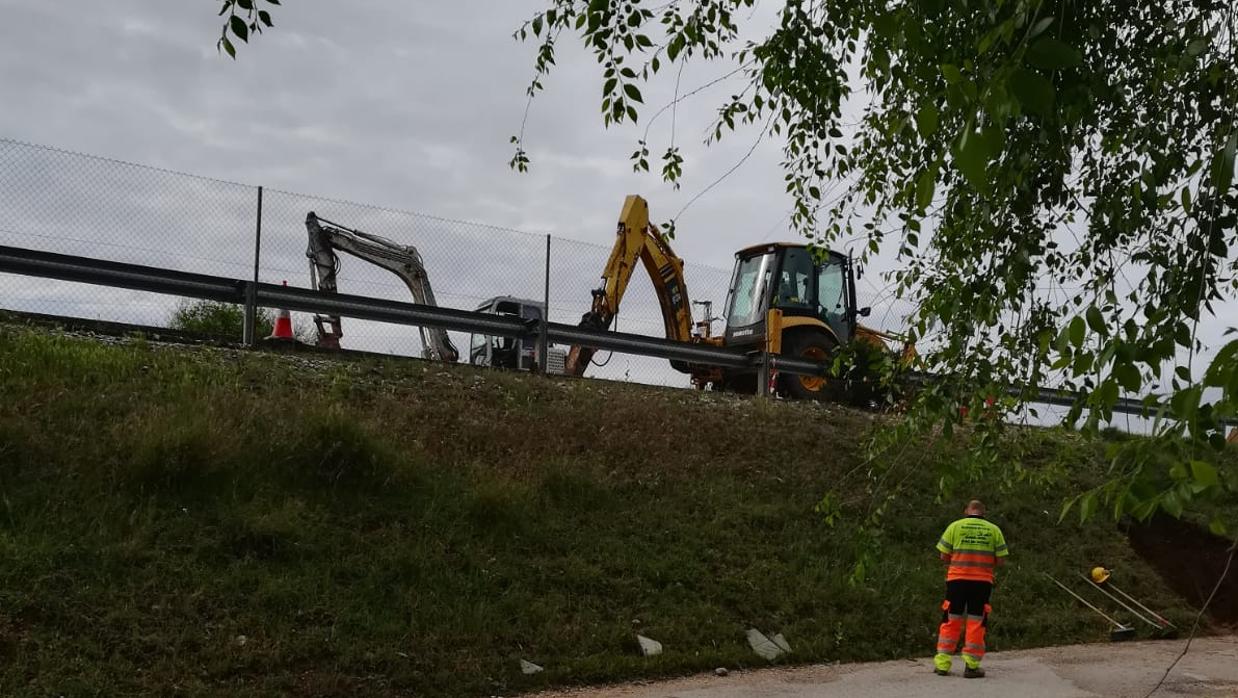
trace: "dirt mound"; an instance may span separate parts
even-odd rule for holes
[[[1146,524],[1131,527],[1128,532],[1133,549],[1153,566],[1172,589],[1197,608],[1204,604],[1225,568],[1232,542],[1190,523],[1166,516],[1157,516]],[[1232,569],[1208,609],[1208,614],[1215,622],[1230,626],[1238,625],[1238,569]]]

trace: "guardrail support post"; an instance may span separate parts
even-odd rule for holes
[[[542,310],[539,331],[537,354],[538,369],[541,374],[548,374],[549,345],[548,340],[549,304],[551,236],[547,233],[546,238],[544,279],[544,305]]]
[[[771,368],[770,364],[771,354],[767,351],[762,351],[760,357],[760,362],[757,375],[757,380],[756,393],[758,397],[767,398],[770,396],[770,372]]]
[[[252,347],[256,341],[257,304],[256,299],[256,288],[259,281],[261,246],[263,187],[259,186],[257,190],[257,199],[256,220],[253,283],[247,286],[244,311],[243,332],[242,342],[246,346]]]

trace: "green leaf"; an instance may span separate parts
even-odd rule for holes
[[[924,138],[929,138],[936,132],[939,122],[939,114],[937,108],[931,104],[925,104],[917,111],[916,118],[916,124],[919,135]]]
[[[1187,48],[1187,54],[1192,57],[1198,56],[1206,50],[1209,44],[1209,39],[1206,37],[1200,37],[1189,42]]]
[[[667,56],[670,61],[674,62],[684,46],[685,42],[682,33],[672,38],[667,47]]]
[[[1217,471],[1213,465],[1201,460],[1192,460],[1190,464],[1192,476],[1198,482],[1209,487],[1217,486],[1219,482]]]
[[[874,17],[873,26],[876,34],[881,37],[887,39],[894,39],[899,36],[899,24],[897,15],[893,12],[884,12]]]
[[[1108,333],[1102,312],[1095,306],[1090,306],[1086,312],[1087,325],[1095,332],[1102,335],[1107,335]]]
[[[1227,144],[1217,152],[1213,159],[1211,166],[1212,183],[1218,190],[1226,191],[1233,180],[1235,163],[1235,151],[1238,144],[1238,133],[1234,133],[1230,138]]]
[[[247,42],[249,30],[245,21],[240,16],[234,15],[230,17],[230,28],[235,35],[243,41]]]
[[[539,14],[532,19],[531,25],[533,32],[535,36],[540,36],[541,31],[543,23],[543,16]]]
[[[603,96],[609,95],[616,87],[618,82],[617,78],[613,78],[605,79],[602,92]]]
[[[1077,67],[1082,64],[1082,56],[1078,50],[1054,37],[1044,37],[1035,42],[1028,50],[1026,56],[1029,63],[1036,67],[1046,70],[1054,70]]]
[[[640,91],[633,83],[625,83],[623,89],[628,98],[637,103],[643,103]]]
[[[1066,501],[1063,506],[1059,516],[1058,523],[1062,522],[1078,500],[1079,500],[1079,495]]]
[[[942,64],[940,67],[942,74],[948,84],[956,84],[962,81],[962,76],[957,66],[950,64]]]
[[[228,38],[224,37],[220,39],[220,43],[225,52],[231,57],[235,59],[236,55],[236,51],[234,46]]]
[[[916,198],[917,208],[922,211],[927,208],[932,201],[935,189],[936,172],[934,168],[923,171],[918,179],[916,190]]]
[[[1090,519],[1095,510],[1097,501],[1095,492],[1089,492],[1080,499],[1080,523],[1084,523]]]
[[[280,0],[265,0],[269,3],[273,5],[281,5]]]
[[[1224,537],[1228,535],[1228,528],[1222,519],[1218,516],[1214,516],[1209,523],[1209,530],[1215,535]]]
[[[1069,326],[1069,335],[1071,343],[1077,348],[1082,347],[1084,342],[1086,329],[1083,318],[1076,316],[1072,320]]]
[[[1205,375],[1204,384],[1211,386],[1224,386],[1227,382],[1227,376],[1238,370],[1238,340],[1232,340],[1219,350],[1210,363]]]
[[[1072,375],[1076,377],[1080,376],[1090,371],[1095,361],[1095,355],[1087,352],[1079,352],[1076,356],[1072,368]]]
[[[1113,370],[1113,374],[1123,388],[1129,392],[1138,392],[1142,386],[1142,378],[1139,371],[1133,364],[1127,363],[1116,364]]]
[[[1025,69],[1014,70],[1007,87],[1027,112],[1038,114],[1046,114],[1052,111],[1054,105],[1056,92],[1051,82],[1039,74]]]
[[[964,142],[961,149],[956,155],[954,159],[956,165],[971,185],[979,191],[987,191],[988,183],[986,176],[987,165],[989,157],[988,142],[977,133],[964,134]]]
[[[1029,33],[1029,38],[1035,38],[1041,34],[1051,25],[1054,20],[1054,17],[1047,17],[1038,21],[1033,27]]]
[[[1161,508],[1175,518],[1180,518],[1183,512],[1183,505],[1176,493],[1171,491],[1166,493],[1161,499]]]

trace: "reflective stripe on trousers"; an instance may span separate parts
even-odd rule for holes
[[[937,669],[948,671],[952,664],[951,656],[955,651],[961,639],[964,641],[962,654],[965,664],[970,668],[978,668],[985,653],[985,639],[988,616],[991,612],[991,605],[985,604],[983,616],[949,614],[949,601],[945,601],[942,606],[943,616],[939,631],[934,662]]]

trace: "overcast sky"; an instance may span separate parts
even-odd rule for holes
[[[557,68],[530,110],[525,136],[533,170],[516,175],[506,165],[524,112],[535,46],[514,41],[510,34],[546,0],[373,1],[362,3],[288,1],[275,11],[275,27],[229,60],[214,49],[220,25],[216,0],[73,2],[0,0],[7,31],[0,48],[0,137],[233,181],[556,236],[600,246],[561,246],[552,298],[574,317],[586,307],[625,193],[644,194],[656,222],[669,218],[753,148],[757,130],[742,131],[707,149],[701,142],[717,105],[742,84],[739,77],[720,83],[678,106],[674,136],[688,160],[680,191],[651,174],[633,175],[628,157],[645,126],[605,129],[600,118],[597,64],[569,39],[559,43]],[[20,194],[8,197],[8,221],[0,222],[0,237],[36,246],[240,276],[248,257],[252,196],[246,189],[209,185],[173,185],[142,172],[100,181],[107,167],[64,161],[54,165],[10,160],[0,177],[20,175]],[[734,250],[754,242],[789,238],[778,143],[760,143],[741,167],[679,217],[676,251],[691,264],[687,281],[693,297],[721,301]],[[537,294],[537,240],[528,237],[419,219],[412,233],[426,256],[436,288],[446,304],[473,308],[478,298],[497,293]],[[272,193],[264,229],[264,279],[305,285],[301,220],[308,209],[397,238],[408,231],[406,218]],[[632,329],[656,334],[660,325],[645,281],[637,278]],[[342,290],[404,297],[393,279],[376,280],[345,264],[359,286]],[[684,71],[681,91],[688,91],[730,71],[732,65],[696,65]],[[50,307],[82,298],[59,284],[22,287]],[[673,137],[669,112],[649,131],[650,150],[656,157]],[[877,275],[893,264],[887,254],[861,280],[861,293],[872,299],[885,284]],[[670,100],[674,85],[669,80],[645,91],[648,116]],[[749,31],[765,31],[777,6],[769,2],[752,15]],[[68,231],[113,247],[45,242]],[[895,328],[901,309],[878,308],[879,324]],[[1219,340],[1222,323],[1212,323],[1200,333],[1211,344]],[[68,202],[100,199],[92,208]],[[92,303],[113,296],[91,291]]]
[[[509,137],[519,131],[535,46],[514,41],[510,33],[544,3],[539,0],[332,3],[290,2],[275,10],[276,28],[241,50],[235,62],[217,54],[214,43],[219,31],[215,1],[71,3],[0,0],[11,31],[0,47],[0,77],[7,105],[0,113],[0,133],[18,139],[273,188],[317,194],[608,244],[624,194],[640,193],[650,200],[653,217],[663,221],[743,155],[757,134],[743,133],[714,150],[699,145],[715,107],[739,82],[724,83],[681,105],[677,120],[678,141],[690,157],[682,190],[675,191],[654,175],[634,176],[627,159],[643,129],[603,127],[599,113],[600,88],[595,62],[569,41],[560,44],[558,68],[530,112],[526,139],[534,168],[523,176],[508,170]],[[729,268],[735,248],[766,237],[782,238],[786,209],[776,144],[768,144],[682,217],[678,252],[687,260]],[[717,76],[725,67],[701,66],[683,76],[685,90]],[[669,113],[651,132],[651,150],[659,153],[670,137]],[[656,90],[645,96],[652,107],[667,102]]]

